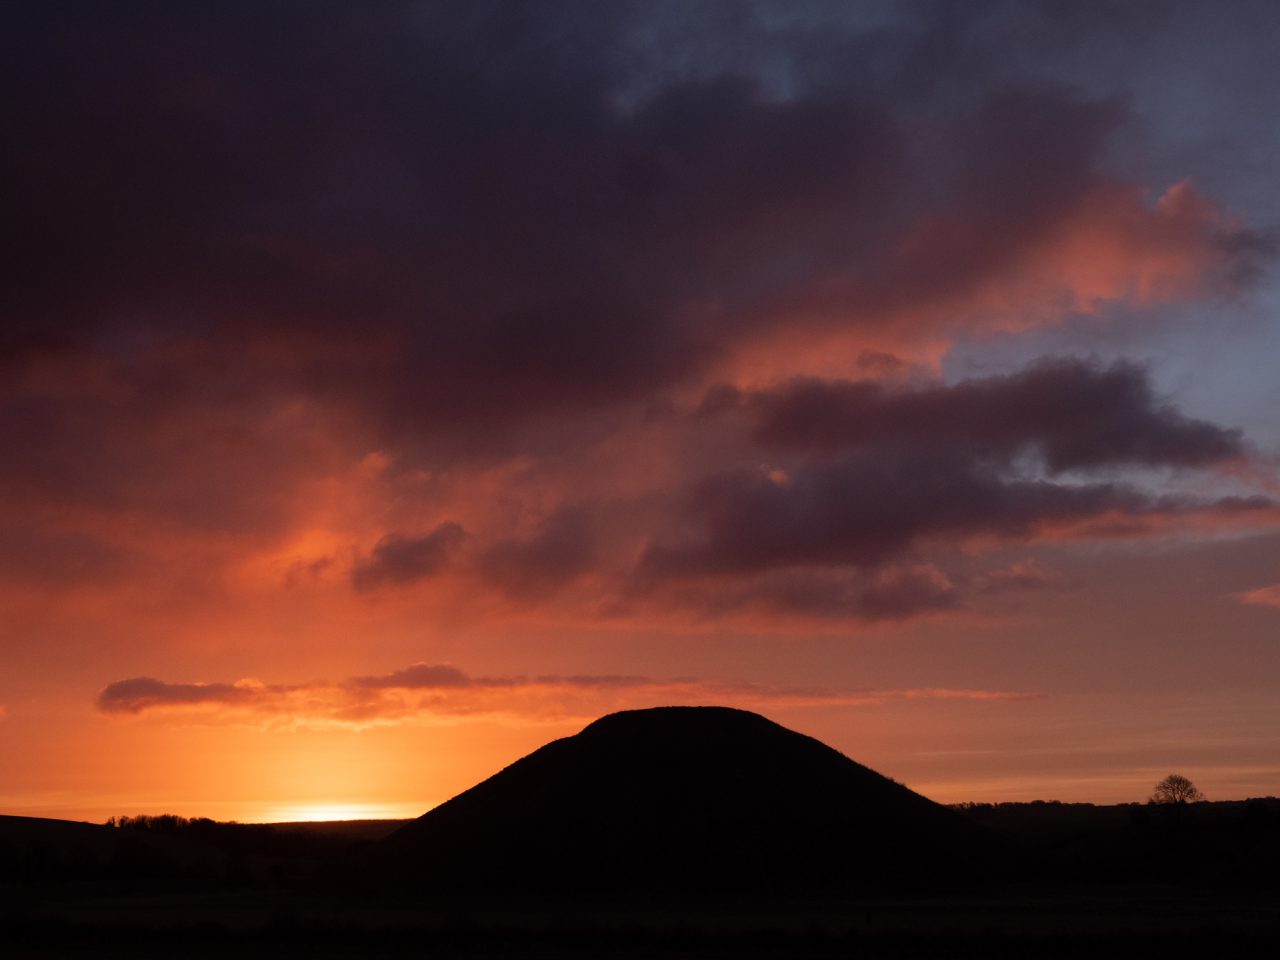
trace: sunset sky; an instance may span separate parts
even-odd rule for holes
[[[0,296],[0,813],[87,819],[161,812],[245,820],[417,815],[542,744],[615,709],[682,703],[742,706],[809,734],[938,801],[1143,800],[1167,772],[1185,773],[1213,800],[1280,793],[1280,3],[1254,2],[244,2],[41,2],[0,6],[6,273]]]

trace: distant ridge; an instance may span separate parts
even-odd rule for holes
[[[674,891],[783,893],[817,891],[903,891],[977,879],[992,873],[1002,861],[1002,848],[987,831],[813,739],[750,712],[722,707],[664,707],[611,714],[591,723],[577,735],[552,742],[393,833],[377,846],[375,872],[398,886],[447,891]]]

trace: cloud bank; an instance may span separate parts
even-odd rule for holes
[[[360,728],[415,722],[458,722],[465,720],[528,722],[559,722],[593,717],[605,712],[673,702],[730,704],[755,708],[790,706],[857,706],[904,700],[966,700],[990,702],[1014,702],[1038,699],[1038,694],[972,689],[929,688],[852,690],[793,687],[684,678],[666,679],[627,675],[564,675],[473,677],[450,665],[419,663],[384,675],[356,676],[339,683],[268,685],[251,679],[230,683],[171,683],[144,676],[110,683],[100,692],[95,705],[101,713],[133,716],[152,713],[179,713],[207,722],[245,722],[271,727]]]
[[[24,454],[0,463],[0,569],[9,580],[53,591],[108,590],[116,583],[268,577],[280,588],[341,585],[370,607],[410,593],[485,615],[554,610],[560,618],[774,616],[871,622],[943,615],[981,601],[947,551],[1092,537],[1275,523],[1261,461],[1240,430],[1182,411],[1141,363],[1056,355],[960,382],[942,376],[942,360],[959,338],[1010,336],[1071,322],[1150,324],[1163,308],[1243,301],[1267,274],[1272,240],[1181,176],[1147,183],[1113,159],[1141,126],[1123,92],[1102,90],[1079,69],[1099,32],[1139,42],[1143,19],[1100,7],[1088,24],[1058,5],[900,5],[889,11],[823,5],[390,3],[370,8],[327,2],[18,6],[5,15],[15,45],[2,66],[15,150],[2,158],[16,281],[0,292],[0,440]],[[1009,37],[1035,38],[1043,57],[1008,56]]]

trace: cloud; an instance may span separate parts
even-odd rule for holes
[[[1236,464],[1249,454],[1240,432],[1188,417],[1155,396],[1144,370],[1126,362],[1104,366],[1080,359],[1048,359],[1015,374],[948,383],[794,380],[774,388],[743,391],[726,385],[709,392],[696,417],[717,422],[741,418],[759,455],[774,461],[713,472],[689,484],[682,503],[684,526],[680,535],[653,538],[642,555],[636,580],[642,587],[671,578],[752,574],[789,567],[880,569],[930,545],[1137,533],[1161,530],[1170,520],[1200,516],[1230,517],[1253,511],[1260,521],[1274,511],[1272,501],[1260,496],[1201,498],[1156,493],[1132,481],[1090,479],[1088,473],[1138,467],[1178,471]],[[862,597],[868,611],[922,608],[933,575],[922,579],[896,571]],[[955,592],[939,589],[932,594],[940,607],[954,601]]]
[[[390,533],[379,539],[369,556],[358,560],[350,572],[355,589],[365,591],[384,586],[405,586],[428,580],[445,572],[470,578],[483,589],[492,590],[518,605],[533,604],[551,597],[580,577],[592,571],[599,558],[591,508],[584,504],[565,504],[551,512],[523,536],[493,534],[464,557],[461,550],[463,543],[476,540],[459,523],[448,520],[421,537]]]
[[[134,551],[91,530],[61,530],[28,517],[11,521],[0,520],[0,576],[12,581],[26,582],[57,581],[65,583],[117,583],[136,571],[139,559]]]
[[[100,711],[111,713],[138,713],[159,707],[212,705],[225,706],[249,706],[260,700],[267,692],[265,688],[251,682],[243,681],[234,684],[218,683],[169,683],[150,677],[138,677],[111,683],[101,691],[95,703]]]
[[[1032,566],[979,576],[949,573],[944,552],[1003,543],[1169,535],[1172,531],[1275,523],[1275,503],[1249,491],[1211,497],[1161,492],[1162,478],[1178,477],[1192,491],[1206,470],[1238,472],[1254,456],[1240,431],[1188,416],[1155,393],[1145,369],[1131,363],[1045,357],[1016,373],[944,383],[891,366],[889,380],[792,379],[769,388],[712,387],[678,425],[689,433],[670,487],[632,499],[563,500],[517,536],[492,523],[450,570],[519,609],[556,599],[582,617],[688,614],[698,619],[752,614],[783,621],[804,618],[875,622],[959,611],[997,590],[1048,585],[1051,578]],[[563,497],[577,477],[564,477],[543,495]]]
[[[945,384],[894,386],[875,381],[795,380],[777,389],[752,391],[740,396],[738,402],[751,423],[754,438],[765,447],[832,453],[887,444],[963,448],[975,460],[1007,462],[1025,451],[1037,454],[1051,473],[1118,465],[1181,467],[1206,466],[1245,456],[1242,433],[1189,417],[1156,398],[1145,371],[1129,362],[1116,362],[1108,366],[1077,358],[1042,359],[1019,373]]]
[[[353,569],[352,580],[357,589],[365,590],[384,585],[407,584],[433,576],[445,570],[454,552],[466,537],[466,533],[458,522],[446,521],[424,535],[416,537],[388,534],[378,541],[369,557],[359,562]]]
[[[643,41],[664,23],[641,4],[553,7],[531,14],[492,4],[464,13],[433,5],[364,11],[334,3],[265,11],[243,2],[221,11],[84,7],[72,21],[31,8],[9,23],[23,42],[8,61],[15,139],[42,146],[38,162],[14,155],[2,170],[15,198],[9,225],[25,241],[5,298],[11,363],[112,363],[144,410],[155,410],[167,390],[230,401],[238,384],[250,407],[289,396],[358,418],[383,446],[420,461],[508,453],[529,423],[640,400],[697,376],[748,341],[835,326],[882,331],[885,316],[913,317],[922,329],[951,328],[954,303],[988,299],[993,288],[1024,300],[1021,276],[1036,274],[1049,300],[1078,285],[1084,298],[1126,298],[1211,277],[1221,264],[1254,253],[1241,232],[1185,188],[1155,206],[1102,169],[1109,139],[1128,119],[1119,103],[1027,77],[1008,77],[963,46],[980,36],[923,7],[889,26],[833,18],[822,33],[780,31],[748,12],[692,11],[664,55],[695,67],[635,74],[656,53]],[[1113,251],[1114,277],[1072,260],[1077,245]],[[100,418],[80,407],[58,436],[88,437]],[[774,73],[744,54],[763,45],[782,60]],[[132,338],[95,338],[93,331],[128,329]]]
[[[592,570],[599,559],[590,511],[584,504],[561,507],[544,520],[534,534],[526,539],[504,538],[488,547],[478,561],[476,573],[484,582],[516,600],[533,601],[550,596],[580,576]]]
[[[957,592],[948,577],[934,565],[922,564],[880,571],[862,596],[860,607],[864,615],[871,619],[893,619],[917,615],[925,611],[952,609],[957,605]]]
[[[1236,594],[1236,598],[1247,604],[1280,608],[1280,584],[1275,584]]]
[[[871,623],[906,619],[956,611],[966,607],[966,596],[942,570],[929,563],[906,563],[869,571],[792,568],[738,575],[727,581],[721,578],[692,576],[672,579],[659,585],[649,584],[620,601],[622,608],[689,615],[698,620],[737,618],[757,629],[769,621],[787,625],[827,621]]]
[[[350,682],[354,686],[366,689],[398,688],[403,689],[462,689],[476,686],[501,685],[501,681],[477,681],[456,668],[448,665],[433,665],[419,663],[385,675],[356,677]]]
[[[1038,561],[1033,559],[1015,562],[1004,568],[982,572],[973,578],[978,592],[986,594],[1016,591],[1041,590],[1063,585],[1065,579],[1059,574]]]
[[[341,683],[267,685],[255,680],[232,683],[170,683],[146,677],[113,682],[100,693],[95,706],[103,713],[135,715],[154,712],[183,712],[208,721],[245,722],[275,727],[356,728],[413,722],[456,722],[462,719],[503,719],[521,722],[543,719],[561,720],[595,716],[614,710],[674,702],[735,704],[745,706],[862,706],[901,700],[929,699],[1019,702],[1040,697],[1021,692],[942,688],[864,689],[801,687],[681,678],[662,679],[631,675],[553,675],[476,678],[452,666],[419,663],[387,674],[355,677]]]
[[[1184,414],[1156,394],[1142,368],[1059,358],[1011,375],[947,385],[919,380],[958,336],[1057,324],[1065,317],[1244,295],[1272,252],[1262,236],[1176,172],[1145,183],[1115,164],[1117,142],[1142,126],[1130,103],[1020,54],[1026,36],[1079,66],[1101,27],[1140,40],[1134,21],[1109,12],[1088,28],[1056,8],[908,5],[882,16],[818,5],[784,11],[711,3],[680,9],[642,4],[356,4],[74,5],[75,16],[28,4],[5,19],[16,45],[2,65],[13,140],[31,147],[0,156],[16,281],[0,292],[0,444],[24,453],[0,464],[0,539],[0,571],[73,589],[185,576],[206,585],[280,558],[276,582],[322,591],[337,565],[371,604],[402,588],[508,610],[537,607],[584,619],[631,603],[659,581],[702,595],[688,607],[887,620],[963,607],[969,595],[931,546],[1144,529],[1253,502],[1159,497],[1123,470],[1221,467],[1249,453],[1240,433]],[[677,415],[698,395],[709,399],[695,426]],[[1066,477],[1106,468],[1105,483]]]
[[[640,579],[713,573],[737,574],[798,565],[872,567],[888,562],[929,541],[1006,540],[1021,542],[1072,531],[1106,533],[1111,526],[1136,535],[1149,523],[1199,513],[1229,515],[1251,510],[1262,513],[1274,507],[1266,498],[1199,501],[1156,496],[1121,483],[1060,483],[1007,476],[959,450],[890,448],[806,463],[785,478],[741,467],[700,480],[688,493],[684,506],[689,528],[698,532],[681,540],[651,542],[640,563]]]

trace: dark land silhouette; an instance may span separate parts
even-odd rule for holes
[[[751,713],[717,708],[665,708],[611,715],[542,748],[416,820],[305,824],[235,824],[167,816],[118,818],[113,826],[0,816],[0,955],[19,957],[533,956],[544,957],[655,956],[1139,956],[1188,951],[1214,956],[1271,954],[1280,941],[1280,800],[1093,806],[1050,802],[939,806],[822,744]]]
[[[599,719],[575,736],[554,741],[394,833],[378,845],[375,875],[431,891],[595,891],[732,893],[901,892],[983,882],[1008,869],[1009,851],[992,832],[855,762],[822,743],[749,712],[719,707],[671,707],[618,713]]]

